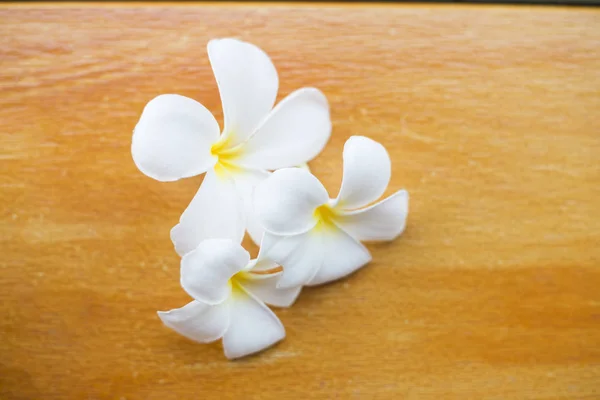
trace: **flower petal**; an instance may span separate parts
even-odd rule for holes
[[[205,176],[201,186],[189,205],[180,218],[180,222],[171,231],[171,238],[179,255],[183,255],[194,249],[204,240],[212,238],[225,238],[240,243],[244,235],[244,219],[243,206],[232,179],[227,176],[217,176],[214,170],[210,170]]]
[[[404,190],[400,190],[389,197],[367,208],[339,214],[335,219],[336,224],[357,240],[364,241],[387,241],[392,240],[399,236],[405,229],[408,210],[409,197],[408,192]]]
[[[262,226],[256,217],[253,198],[255,187],[261,182],[269,177],[270,173],[264,170],[248,169],[239,169],[233,176],[237,190],[241,197],[243,202],[246,225],[246,229],[254,242],[258,245],[260,244],[264,230]]]
[[[280,266],[276,262],[268,258],[266,254],[268,248],[273,242],[274,235],[267,235],[263,234],[260,245],[259,252],[255,260],[251,260],[250,264],[247,267],[246,271],[267,271],[275,269]]]
[[[276,70],[267,54],[255,45],[231,38],[210,40],[207,46],[208,55],[219,88],[224,114],[224,133],[227,137],[227,143],[230,148],[246,141],[273,107],[276,98],[278,87],[278,78]]]
[[[341,278],[347,276],[371,261],[371,256],[368,250],[359,242],[354,239],[345,232],[334,225],[329,224],[324,226],[319,233],[321,237],[321,246],[325,247],[324,258],[321,266],[315,275],[308,284],[309,286],[324,284]]]
[[[389,155],[386,150],[381,144],[363,136],[353,136],[345,142],[343,154],[343,177],[341,187],[335,204],[340,208],[349,210],[364,206],[376,200],[385,192],[391,176],[391,164]]]
[[[208,304],[217,304],[226,300],[231,292],[230,278],[245,267],[250,260],[250,255],[239,244],[227,239],[210,239],[204,241],[194,250],[185,255],[181,261],[181,284],[184,290],[195,299]]]
[[[230,306],[231,321],[228,329],[223,338],[223,345],[225,354],[227,358],[232,359],[241,357],[266,349],[281,340],[285,337],[285,330],[282,324],[275,314],[263,303],[242,288],[238,287],[234,291],[233,295],[229,302]]]
[[[259,127],[254,135],[244,144],[239,163],[243,165],[270,170],[295,166],[307,162],[319,154],[329,139],[331,132],[331,123],[327,99],[318,89],[310,88],[303,88],[292,93],[278,104]]]
[[[290,236],[278,236],[266,232],[263,241],[261,249],[264,253],[266,258],[273,260],[283,267],[283,272],[276,286],[281,289],[291,289],[308,283],[315,275],[323,263],[325,252],[325,248],[322,238],[317,229],[313,229],[301,234]]]
[[[215,163],[216,159],[210,152],[211,147],[219,138],[219,126],[212,114],[202,105],[194,100],[180,95],[167,94],[158,96],[149,102],[144,109],[133,133],[131,150],[133,159],[136,165],[144,174],[160,181],[173,181],[203,173]]]
[[[301,286],[289,288],[278,288],[277,284],[281,276],[281,272],[267,275],[263,274],[257,274],[250,272],[244,274],[245,279],[240,283],[244,288],[246,290],[264,303],[279,307],[289,307],[294,303],[301,290]]]
[[[197,301],[193,301],[182,307],[165,312],[159,311],[158,315],[165,325],[180,334],[192,340],[203,343],[212,342],[222,337],[225,333],[229,325],[230,319],[228,301],[217,305],[209,305]]]
[[[287,168],[276,171],[267,179],[259,184],[255,189],[254,202],[255,211],[259,221],[266,230],[272,233],[283,235],[290,235],[302,233],[308,231],[316,224],[317,220],[314,215],[315,209],[328,201],[328,193],[316,177],[304,169],[296,168]]]

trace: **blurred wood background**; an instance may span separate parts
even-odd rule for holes
[[[599,399],[600,390],[600,10],[583,8],[409,5],[183,4],[87,5],[81,4],[0,4],[0,118],[1,140],[0,399]],[[353,134],[366,135],[386,145],[394,162],[390,192],[406,187],[412,195],[407,232],[394,243],[370,245],[375,261],[344,281],[304,291],[294,308],[276,311],[287,328],[287,340],[265,352],[233,363],[224,359],[220,343],[200,346],[162,326],[155,312],[183,305],[189,299],[179,286],[179,263],[168,234],[199,185],[201,177],[165,184],[148,179],[135,168],[130,155],[131,133],[145,103],[160,93],[177,93],[196,98],[222,119],[219,96],[204,48],[209,38],[235,36],[259,45],[272,57],[280,75],[280,98],[302,86],[319,86],[329,97],[335,129],[327,149],[309,165],[334,195],[340,184],[342,143]]]

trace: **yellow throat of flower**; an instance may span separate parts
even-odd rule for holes
[[[244,291],[241,285],[240,284],[240,277],[236,276],[239,274],[235,274],[229,281],[228,284],[229,284],[231,288],[231,292],[232,296],[238,296],[244,293]]]
[[[334,225],[333,221],[336,215],[335,210],[328,204],[323,204],[315,209],[314,214],[314,218],[318,221],[316,227],[317,229],[322,228],[330,227]]]
[[[240,169],[235,162],[242,152],[242,145],[231,146],[231,141],[230,139],[231,135],[221,135],[226,136],[225,139],[221,139],[212,145],[211,150],[211,154],[218,158],[214,168],[217,174],[220,175]]]

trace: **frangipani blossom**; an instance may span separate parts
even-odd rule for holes
[[[238,244],[228,239],[209,239],[201,243],[197,248],[183,256],[181,263],[181,284],[184,289],[194,300],[181,308],[157,313],[164,324],[189,339],[203,343],[211,342],[222,338],[225,355],[230,359],[242,357],[268,348],[285,337],[285,329],[277,317],[264,303],[280,307],[288,307],[296,300],[301,288],[280,289],[275,286],[281,272],[277,265],[263,258],[260,253],[256,260],[250,260],[249,253]]]
[[[345,143],[343,154],[343,179],[337,199],[330,199],[324,186],[308,171],[298,168],[279,169],[255,188],[255,208],[257,217],[266,230],[261,248],[265,256],[283,266],[283,273],[277,287],[288,288],[303,285],[317,285],[344,277],[365,265],[371,260],[371,254],[359,241],[389,241],[400,235],[404,231],[408,209],[408,194],[404,189],[375,204],[368,206],[385,192],[391,176],[391,163],[388,153],[382,145],[366,137],[354,136]]]
[[[160,95],[147,104],[134,131],[132,141],[132,156],[137,167],[145,174],[160,181],[171,181],[206,173],[203,183],[171,233],[171,238],[178,253],[183,255],[194,249],[202,241],[209,238],[227,238],[239,243],[246,229],[257,244],[261,241],[262,229],[256,222],[252,210],[252,193],[256,184],[268,177],[270,170],[302,164],[315,157],[328,141],[331,131],[331,124],[327,100],[321,92],[313,88],[303,88],[292,93],[273,108],[278,89],[278,75],[269,57],[259,47],[234,39],[215,39],[208,43],[207,50],[220,93],[224,116],[224,131],[219,135],[219,126],[213,115],[201,104],[189,98],[173,94]]]

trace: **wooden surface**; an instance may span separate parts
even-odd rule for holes
[[[577,8],[454,6],[318,6],[266,5],[102,6],[6,4],[0,6],[0,144],[2,151],[0,309],[0,399],[8,399],[434,399],[599,399],[600,387],[600,10]],[[210,37],[236,36],[260,45],[272,56],[280,75],[280,98],[301,86],[318,86],[330,99],[334,129],[330,144],[310,166],[334,196],[340,184],[342,143],[352,134],[368,135],[386,145],[394,162],[390,192],[406,187],[412,195],[407,232],[395,243],[370,245],[375,261],[348,279],[324,287],[305,290],[294,307],[277,312],[287,328],[287,340],[260,355],[231,363],[224,358],[220,344],[198,345],[164,328],[154,312],[184,305],[188,298],[179,286],[179,263],[168,234],[201,182],[200,177],[169,184],[153,181],[136,170],[130,155],[131,132],[146,102],[160,93],[179,93],[200,100],[221,119],[220,101],[204,47]]]

